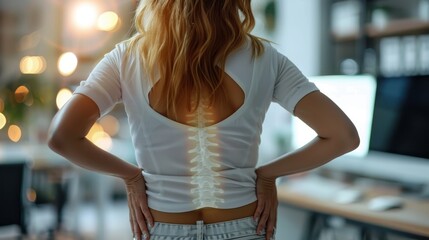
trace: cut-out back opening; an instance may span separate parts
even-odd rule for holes
[[[156,114],[173,122],[191,127],[208,127],[219,124],[234,115],[244,106],[246,98],[245,92],[237,82],[237,81],[225,73],[225,78],[223,82],[223,86],[226,92],[226,96],[225,101],[216,101],[210,106],[207,105],[208,100],[202,99],[201,104],[198,111],[190,112],[187,108],[185,103],[178,104],[176,109],[177,117],[173,118],[168,117],[166,113],[166,103],[162,98],[162,92],[165,82],[159,79],[150,90],[147,96],[149,106]],[[199,114],[204,114],[204,123],[197,121],[195,117]]]

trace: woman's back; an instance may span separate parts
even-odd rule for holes
[[[142,62],[137,51],[127,54],[127,42],[121,43],[100,62],[91,75],[75,92],[91,97],[98,105],[103,116],[116,102],[122,101],[128,116],[137,162],[144,170],[143,174],[147,183],[149,206],[153,209],[166,212],[184,212],[206,207],[231,208],[242,206],[256,200],[255,189],[256,175],[254,171],[258,158],[258,150],[264,117],[271,102],[275,100],[291,112],[299,100],[309,92],[317,90],[286,57],[280,54],[268,43],[264,43],[264,52],[259,56],[253,56],[251,43],[249,39],[245,44],[229,55],[225,65],[226,78],[223,82],[228,98],[222,101],[214,101],[211,105],[203,100],[195,110],[189,111],[185,102],[176,102],[178,118],[172,118],[166,114],[165,98],[161,90],[166,80],[158,79],[152,82],[142,69]],[[207,96],[210,92],[203,92],[200,96]]]
[[[279,53],[269,44],[250,34],[255,22],[251,11],[250,0],[226,0],[222,1],[202,0],[165,0],[161,1],[141,0],[136,13],[137,34],[128,41],[119,44],[101,60],[87,79],[76,89],[73,97],[53,120],[49,143],[52,148],[77,164],[121,177],[127,184],[133,233],[147,237],[149,232],[145,223],[153,223],[153,213],[156,221],[170,222],[175,214],[181,222],[186,214],[192,221],[199,219],[197,224],[188,226],[158,224],[151,233],[162,238],[168,230],[172,237],[187,236],[182,239],[193,239],[194,231],[199,239],[206,235],[205,230],[215,229],[207,235],[223,240],[226,235],[235,238],[254,236],[263,229],[267,229],[266,239],[271,238],[276,220],[276,205],[275,178],[315,167],[355,147],[358,140],[354,126],[338,107],[322,94],[317,89],[285,56]],[[267,110],[271,102],[277,102],[291,113],[296,114],[316,131],[319,136],[301,150],[282,156],[278,161],[256,169],[262,124]],[[137,162],[141,170],[96,147],[84,137],[97,118],[108,113],[117,102],[123,102],[128,119]],[[203,226],[199,220],[223,221],[216,225]],[[250,218],[253,212],[254,219],[261,217],[257,223]],[[193,230],[191,236],[186,229]],[[235,234],[240,228],[240,235]]]

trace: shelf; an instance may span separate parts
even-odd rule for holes
[[[366,26],[366,32],[369,37],[373,38],[377,38],[389,36],[402,35],[408,34],[425,33],[429,33],[429,23],[421,20],[409,19],[403,19],[401,20],[393,20],[386,25],[385,27],[381,28],[370,24]]]
[[[370,38],[378,38],[390,36],[394,36],[410,34],[420,34],[429,33],[429,22],[420,20],[410,19],[402,19],[400,20],[393,20],[388,23],[385,27],[379,27],[372,24],[367,24],[365,28],[365,34]],[[359,37],[359,33],[353,33],[345,35],[339,35],[332,33],[333,38],[337,42],[345,42],[356,41]]]
[[[339,35],[335,33],[332,33],[333,38],[335,42],[341,43],[348,42],[356,41],[358,38],[359,35],[356,31],[356,33],[352,33],[344,35]]]

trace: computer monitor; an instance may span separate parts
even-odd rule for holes
[[[377,88],[370,144],[369,146],[370,150],[409,156],[425,159],[429,160],[429,76],[411,76],[407,77],[378,77],[377,82],[378,86]]]
[[[330,169],[354,173],[365,176],[410,183],[429,183],[429,141],[429,76],[397,77],[374,77],[366,76],[325,76],[309,77],[312,81],[346,113],[356,126],[360,136],[361,142],[359,148],[330,162],[323,167]],[[292,118],[292,148],[298,148],[316,136],[314,132],[297,118]]]
[[[355,75],[351,76],[345,75],[339,75],[337,76],[319,76],[309,77],[310,81],[314,82],[319,89],[339,106],[351,120],[355,125],[358,131],[361,140],[360,145],[357,149],[347,154],[358,157],[365,156],[368,152],[370,139],[370,135],[373,115],[374,102],[376,91],[376,81],[374,77],[370,75]],[[316,133],[298,118],[292,118],[292,148],[295,149],[300,147],[307,143],[315,137],[316,137]]]
[[[359,148],[330,162],[322,167],[343,172],[355,173],[359,175],[410,183],[429,183],[429,163],[427,155],[429,148],[429,76],[424,76],[393,78],[380,78],[376,80],[374,76],[360,75],[358,76],[317,76],[308,78],[313,82],[346,113],[356,126],[360,136],[361,142]],[[260,157],[267,162],[284,153],[284,149],[292,150],[301,147],[315,137],[316,133],[299,119],[288,115],[286,111],[276,104],[271,105],[267,115],[263,130]],[[291,123],[291,129],[284,126]],[[281,146],[286,142],[287,148]]]

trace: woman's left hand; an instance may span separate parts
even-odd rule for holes
[[[265,227],[266,236],[266,240],[270,240],[274,236],[275,228],[277,221],[277,209],[278,205],[277,192],[276,188],[275,179],[264,177],[257,169],[256,191],[258,204],[253,218],[258,220],[257,230],[257,234],[260,234]]]

